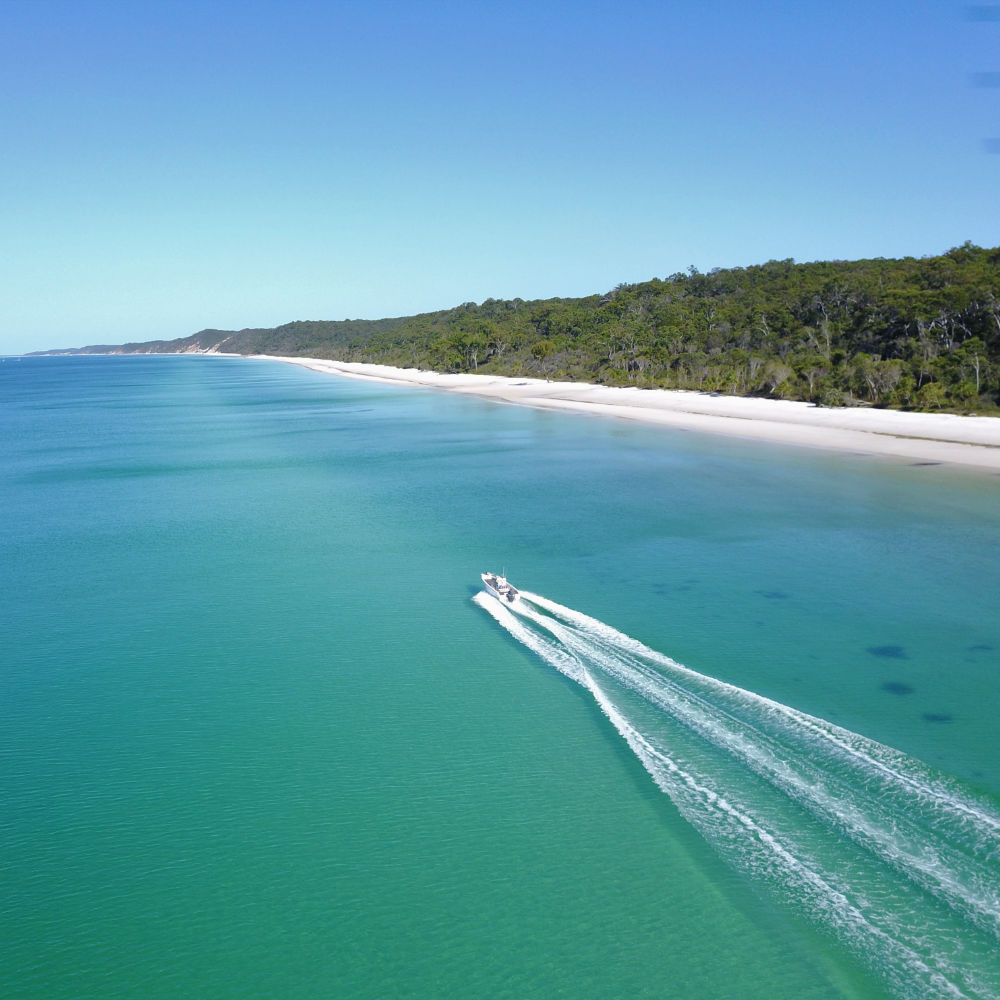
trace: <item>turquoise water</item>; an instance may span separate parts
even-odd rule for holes
[[[1000,477],[727,441],[319,375],[279,363],[201,358],[11,359],[0,365],[1,654],[0,689],[0,995],[7,997],[628,997],[859,998],[1000,995],[995,960],[1000,862],[998,749]],[[480,569],[502,569],[537,599],[505,622],[478,596]]]

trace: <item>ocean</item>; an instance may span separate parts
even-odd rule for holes
[[[423,389],[336,378],[277,362],[201,357],[8,357],[0,365],[0,803],[0,995],[6,998],[257,997],[310,998],[718,998],[812,1000],[1000,996],[1000,685],[1000,478],[979,472],[782,447],[513,406]],[[525,596],[515,611],[483,596],[479,573],[504,570]]]

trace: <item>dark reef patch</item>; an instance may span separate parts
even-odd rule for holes
[[[866,651],[871,655],[882,658],[901,659],[908,659],[908,656],[903,647],[898,645],[885,645],[883,646],[877,646],[867,647]]]
[[[908,695],[913,693],[914,689],[911,685],[897,681],[886,681],[881,686],[881,690],[896,695]]]

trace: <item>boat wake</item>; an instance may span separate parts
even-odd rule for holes
[[[510,607],[484,592],[473,598],[521,643],[587,690],[663,792],[728,863],[744,871],[835,934],[865,960],[901,998],[1000,999],[1000,813],[952,779],[894,749],[751,692],[698,673],[601,622],[524,590]]]

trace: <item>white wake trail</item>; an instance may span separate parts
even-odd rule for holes
[[[908,990],[915,981],[928,991],[923,995],[956,998],[969,998],[961,986],[948,977],[951,971],[945,962],[945,971],[928,964],[915,949],[902,942],[897,935],[890,933],[867,918],[863,909],[850,900],[849,892],[835,884],[834,878],[803,859],[799,850],[765,828],[747,811],[734,804],[681,768],[637,732],[614,707],[585,669],[582,676],[602,710],[639,758],[659,786],[675,803],[685,817],[703,832],[713,833],[703,818],[704,808],[691,808],[687,800],[693,796],[698,804],[720,814],[726,822],[736,825],[742,838],[753,843],[765,866],[779,871],[786,886],[795,886],[841,936],[853,944],[868,948],[874,940],[895,961],[885,969],[894,985]],[[899,975],[898,968],[906,969],[906,977]]]
[[[681,721],[705,739],[743,760],[748,767],[851,838],[1000,938],[1000,892],[995,880],[983,877],[997,848],[991,829],[997,818],[961,799],[941,781],[914,778],[923,765],[883,745],[840,728],[835,747],[852,744],[851,770],[843,774],[842,761],[817,755],[816,734],[828,737],[827,723],[763,697],[690,670],[597,621],[532,594],[527,599],[551,610],[563,621],[540,614],[526,604],[519,606],[522,614],[554,634],[564,647],[596,662],[615,679]],[[684,680],[726,698],[721,704],[679,685],[643,660],[670,668]],[[981,826],[973,828],[978,861],[969,865],[969,824],[976,815],[984,818]],[[751,722],[734,714],[732,701],[757,711]],[[893,767],[871,758],[871,748],[893,755]],[[776,732],[768,728],[776,713],[782,725]],[[869,794],[857,796],[859,777]],[[930,840],[928,827],[938,833]]]
[[[484,593],[474,599],[517,640],[591,693],[601,710],[677,808],[731,863],[773,886],[867,958],[903,997],[1000,998],[1000,974],[993,959],[1000,933],[1000,878],[996,863],[1000,815],[961,789],[957,782],[891,748],[754,693],[698,673],[601,622],[535,594],[521,590],[521,601],[506,606]]]
[[[922,799],[926,799],[949,816],[961,820],[968,817],[978,829],[986,829],[1000,837],[1000,816],[964,795],[944,776],[930,776],[917,769],[914,774],[912,759],[890,747],[757,694],[697,672],[658,652],[604,623],[538,595],[522,590],[522,597],[597,638],[604,638],[619,647],[649,658],[668,670],[781,717],[824,740]],[[994,852],[1000,852],[1000,839],[994,839],[990,846]]]

